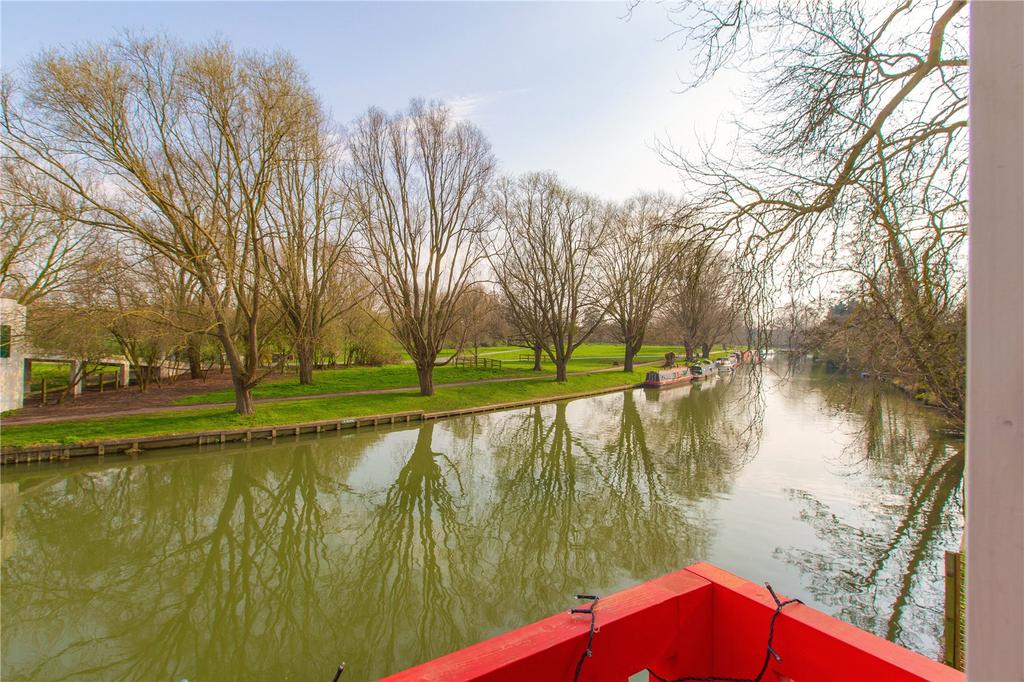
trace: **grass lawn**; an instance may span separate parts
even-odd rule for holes
[[[31,367],[31,384],[33,392],[40,389],[42,380],[46,378],[48,390],[54,390],[63,388],[68,385],[70,372],[70,364],[66,363],[44,362],[33,361]]]
[[[636,384],[643,380],[644,371],[630,373],[614,372],[570,377],[568,382],[559,384],[548,376],[529,381],[479,385],[437,390],[434,396],[422,397],[413,391],[397,393],[312,399],[302,401],[259,405],[253,417],[240,417],[227,408],[213,408],[110,418],[103,418],[60,423],[3,427],[2,444],[19,446],[48,443],[70,443],[137,436],[187,433],[211,430],[296,423],[416,410],[439,411],[563,395]]]
[[[68,385],[70,374],[70,363],[34,361],[31,366],[31,391],[35,392],[41,389],[42,379],[46,379],[48,391],[60,390]],[[103,365],[102,372],[116,371],[121,368],[117,365]]]
[[[510,351],[525,350],[514,346],[501,345],[495,346],[479,346],[479,354],[483,357],[491,357],[497,352],[506,352]],[[440,351],[438,358],[442,360],[446,359],[455,352],[455,348],[445,348]],[[410,361],[411,357],[405,350],[398,347],[396,350],[404,361]],[[474,349],[470,346],[463,349],[463,355],[472,356]]]
[[[411,365],[386,365],[379,367],[359,367],[319,370],[314,373],[314,384],[300,385],[295,377],[285,377],[262,383],[254,389],[253,394],[256,399],[289,397],[305,395],[375,389],[414,387],[419,385],[415,367]],[[450,383],[507,377],[530,376],[530,368],[516,367],[499,370],[490,370],[474,367],[457,367],[452,364],[434,369],[434,384]],[[185,405],[224,402],[234,402],[233,388],[219,390],[195,394],[180,399],[175,403]]]
[[[300,385],[295,377],[286,377],[268,381],[256,387],[253,392],[255,399],[279,398],[363,390],[414,387],[419,384],[414,366],[408,364],[377,367],[357,367],[315,371],[313,385]],[[497,378],[534,376],[532,354],[529,350],[510,346],[497,346],[480,348],[481,356],[501,360],[504,366],[499,370],[487,370],[475,367],[440,366],[434,369],[434,384],[454,383]],[[624,348],[621,344],[587,343],[576,349],[567,371],[576,372],[607,368],[621,364]],[[180,405],[196,405],[233,402],[235,396],[231,388],[185,396],[175,402]],[[645,346],[635,359],[638,363],[662,359],[665,353],[671,350],[681,353],[681,349],[670,346]],[[555,366],[544,353],[542,359],[542,372],[554,374]],[[712,357],[720,356],[725,351],[714,351]],[[519,360],[520,355],[530,358]]]

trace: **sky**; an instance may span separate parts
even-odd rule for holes
[[[240,49],[281,50],[294,54],[336,119],[344,125],[373,105],[389,111],[403,109],[413,97],[446,100],[456,114],[477,124],[489,138],[503,173],[554,171],[569,184],[607,199],[622,199],[639,191],[679,192],[681,181],[652,148],[658,140],[671,139],[676,146],[690,147],[714,134],[717,122],[736,108],[734,86],[724,80],[683,94],[680,78],[689,75],[689,60],[676,38],[665,40],[670,28],[662,7],[643,4],[627,20],[627,3],[389,2],[9,2],[0,2],[0,57],[4,71],[15,71],[40,50],[104,40],[126,30],[166,33],[188,42],[224,38]]]

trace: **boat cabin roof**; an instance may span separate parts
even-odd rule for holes
[[[654,370],[647,373],[647,377],[650,379],[655,377],[660,380],[676,378],[676,377],[683,376],[689,373],[689,368],[685,367],[677,367],[675,368],[667,368],[659,370]]]

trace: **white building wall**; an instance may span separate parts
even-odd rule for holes
[[[971,2],[970,91],[970,245],[968,287],[967,459],[966,492],[967,678],[972,681],[1024,681],[1024,438],[1024,193],[1024,46],[1024,2]]]
[[[10,326],[10,357],[0,358],[0,412],[23,407],[24,397],[24,386],[25,348],[24,337],[26,318],[26,308],[12,299],[0,298],[0,325]]]

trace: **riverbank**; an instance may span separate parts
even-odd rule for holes
[[[504,409],[520,405],[551,401],[628,388],[638,385],[643,379],[644,371],[620,372],[573,375],[567,382],[559,383],[550,378],[439,388],[433,396],[421,396],[415,391],[363,394],[263,404],[255,415],[244,417],[225,407],[161,412],[153,414],[76,420],[72,427],[66,422],[4,426],[1,433],[3,461],[15,461],[19,452],[31,448],[40,456],[59,458],[65,450],[92,450],[91,454],[105,453],[130,450],[137,440],[142,447],[143,439],[150,439],[151,447],[156,445],[155,437],[172,438],[194,446],[199,438],[220,440],[220,432],[235,439],[254,429],[308,432],[340,423],[356,425],[368,419],[406,421],[421,413],[424,419],[463,413],[473,410]]]
[[[38,398],[29,401],[24,407],[0,415],[6,424],[16,424],[66,421],[89,418],[114,417],[156,412],[178,408],[193,409],[234,405],[234,394],[230,374],[212,371],[208,376],[197,379],[178,377],[153,385],[141,392],[135,387],[102,392],[86,391],[81,395],[43,406],[38,404]],[[253,399],[257,404],[289,399],[303,399],[311,397],[336,397],[346,393],[371,392],[385,389],[410,390],[418,386],[418,376],[414,366],[407,364],[326,368],[316,370],[311,384],[300,384],[294,372],[273,372],[253,389]],[[482,366],[449,364],[435,367],[434,384],[463,385],[471,382],[519,378],[529,380],[554,376],[555,368],[545,355],[540,372],[533,371],[533,356],[522,348],[494,347],[480,353],[481,358],[501,361]],[[588,343],[580,346],[568,366],[569,373],[621,370],[624,350],[622,344]],[[669,346],[644,346],[635,359],[638,365],[648,362],[661,362]],[[726,351],[721,348],[711,354],[716,357]]]

